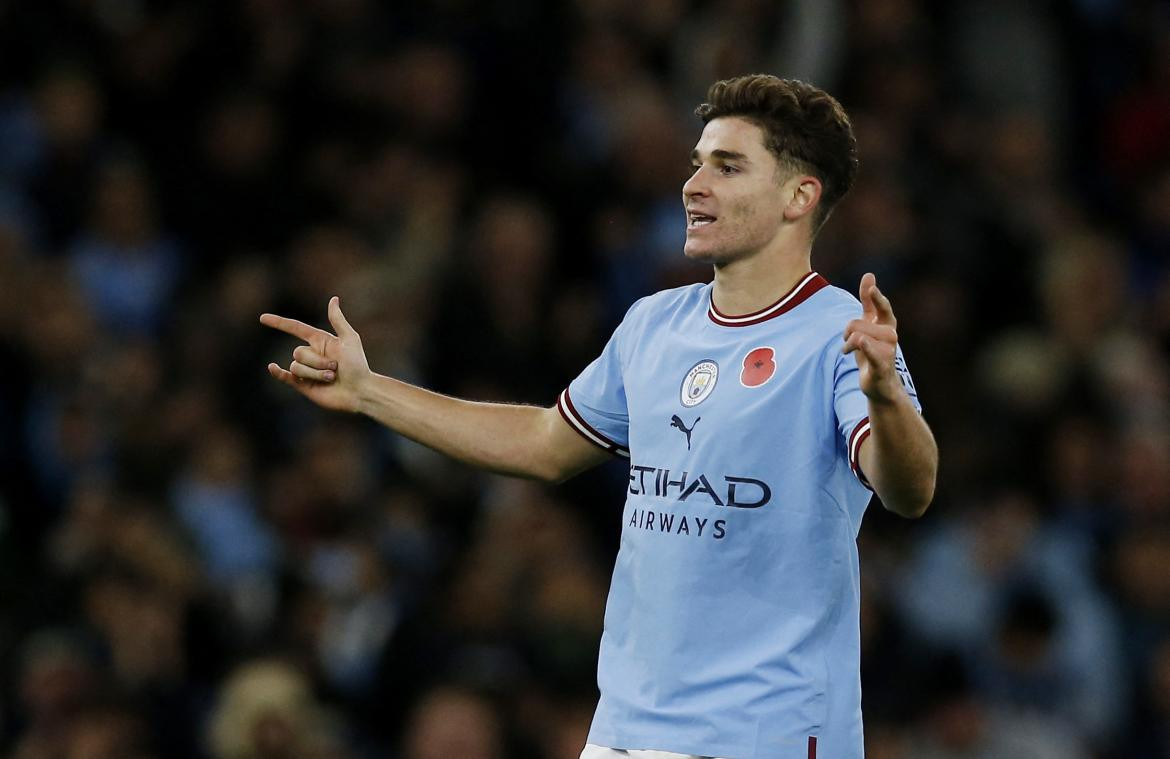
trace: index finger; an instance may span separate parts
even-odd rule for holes
[[[324,331],[297,320],[284,317],[269,313],[265,313],[260,316],[260,322],[266,326],[279,330],[310,343],[317,339],[328,335]]]

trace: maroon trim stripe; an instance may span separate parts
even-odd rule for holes
[[[817,738],[814,736],[809,736],[808,741],[808,759],[816,759],[817,750]]]
[[[859,455],[862,443],[869,437],[872,431],[869,418],[867,416],[857,424],[850,436],[848,448],[850,468],[864,486],[872,491],[873,489],[863,472],[860,465]]]
[[[751,326],[787,313],[802,303],[819,290],[829,285],[828,281],[816,272],[811,272],[803,278],[787,293],[771,305],[757,311],[737,316],[723,314],[715,306],[712,299],[709,305],[708,316],[714,322],[722,326],[733,327]]]
[[[628,458],[629,454],[628,450],[610,439],[587,422],[575,408],[567,388],[559,396],[557,402],[557,408],[568,425],[588,441],[612,454]]]

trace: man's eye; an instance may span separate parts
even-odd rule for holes
[[[730,165],[724,165],[720,167],[720,173],[724,175],[731,175],[739,172],[738,168]]]

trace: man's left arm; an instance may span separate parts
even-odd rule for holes
[[[867,273],[861,280],[859,295],[863,308],[862,318],[851,321],[845,331],[843,353],[856,353],[860,388],[867,398],[869,415],[869,434],[861,443],[857,456],[862,471],[886,508],[904,517],[916,518],[924,513],[933,499],[938,465],[938,450],[933,435],[902,385],[895,367],[897,344],[896,320],[889,300],[878,288],[873,274]]]

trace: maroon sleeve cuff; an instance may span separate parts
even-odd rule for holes
[[[557,402],[557,407],[562,416],[568,424],[588,441],[614,455],[629,458],[629,452],[627,448],[618,444],[600,432],[586,421],[576,409],[566,388],[559,396]]]
[[[872,487],[861,468],[860,464],[859,455],[862,443],[870,436],[871,432],[870,420],[867,416],[856,425],[849,439],[849,457],[850,467],[861,483],[872,492]]]

